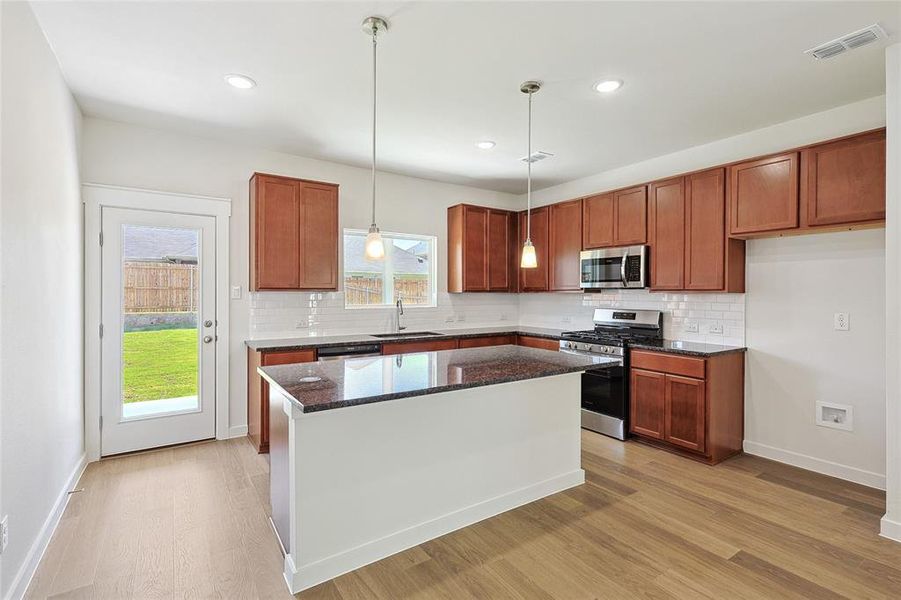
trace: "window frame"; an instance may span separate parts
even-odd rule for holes
[[[399,238],[430,242],[432,247],[430,255],[430,263],[428,272],[429,290],[429,300],[428,304],[404,305],[404,310],[432,309],[437,308],[438,282],[438,271],[439,239],[438,235],[381,231],[382,239]],[[362,310],[394,308],[394,303],[386,304],[368,304],[348,305],[347,300],[347,295],[345,286],[346,280],[344,245],[345,238],[348,234],[359,235],[365,238],[368,234],[368,229],[343,228],[341,240],[341,289],[344,300],[344,308],[348,310]]]

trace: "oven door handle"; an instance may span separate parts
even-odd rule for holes
[[[626,278],[626,267],[629,256],[629,250],[630,249],[626,248],[621,262],[620,275],[623,287],[627,289],[628,285]]]

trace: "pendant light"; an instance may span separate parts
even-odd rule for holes
[[[363,31],[372,37],[372,65],[373,81],[372,108],[372,181],[371,185],[372,203],[372,220],[365,243],[365,256],[370,259],[383,259],[385,255],[385,249],[383,240],[376,222],[375,214],[376,204],[376,122],[377,70],[377,38],[379,33],[387,31],[389,25],[384,18],[372,16],[365,19],[362,24]]]
[[[527,168],[527,233],[526,240],[523,246],[522,251],[520,267],[526,269],[537,268],[538,264],[536,252],[530,237],[531,215],[531,163],[532,165],[531,138],[532,95],[540,90],[541,84],[536,81],[526,81],[521,86],[520,91],[524,93],[528,94],[528,152],[526,156]]]

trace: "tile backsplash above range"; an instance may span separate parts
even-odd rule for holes
[[[611,290],[600,293],[548,293],[519,295],[519,316],[520,324],[567,329],[589,329],[593,326],[592,317],[594,308],[624,308],[661,310],[664,314],[664,334],[666,338],[731,345],[744,346],[745,318],[745,294],[650,292],[646,290]]]
[[[524,325],[576,330],[591,328],[593,308],[617,308],[656,309],[664,312],[664,332],[667,338],[744,346],[745,299],[743,294],[702,293],[654,293],[643,290],[612,290],[600,293],[458,294],[439,293],[436,307],[426,308],[406,307],[402,322],[411,331],[485,326]],[[390,332],[395,326],[395,307],[346,309],[342,292],[264,292],[250,294],[250,332],[253,339],[357,333]]]

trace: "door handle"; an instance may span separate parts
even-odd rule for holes
[[[623,288],[627,288],[628,286],[626,275],[626,269],[629,256],[629,250],[630,249],[626,248],[622,260],[621,264],[620,273]]]
[[[213,340],[212,336],[208,335],[207,335],[203,337],[203,342],[205,343],[209,343]]]

